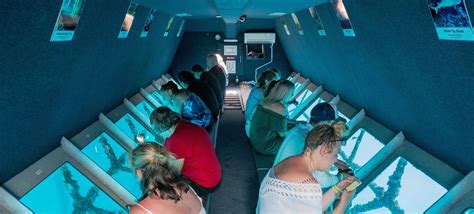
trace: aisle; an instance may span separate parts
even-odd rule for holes
[[[258,192],[259,185],[251,146],[249,144],[244,129],[245,122],[243,113],[241,109],[233,107],[227,108],[231,106],[236,106],[234,102],[236,97],[228,93],[226,99],[229,105],[225,105],[226,109],[221,119],[218,134],[217,147],[216,149],[218,157],[223,169],[223,175],[222,182],[218,190],[212,194],[210,213],[216,214],[239,213],[237,214],[248,213],[254,213],[257,202]],[[239,90],[236,87],[230,89]]]

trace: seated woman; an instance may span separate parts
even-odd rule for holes
[[[135,214],[166,213],[174,213],[205,214],[206,212],[202,205],[201,200],[189,186],[185,177],[180,175],[179,164],[175,164],[176,160],[175,157],[155,143],[147,143],[141,144],[133,150],[129,156],[130,164],[134,168],[144,194],[137,204],[130,207],[130,213]]]
[[[338,154],[341,148],[341,143],[344,133],[347,129],[346,125],[342,122],[331,121],[329,122],[323,122],[315,126],[307,136],[304,153],[298,156],[291,157],[284,160],[270,170],[262,182],[259,194],[259,205],[257,208],[257,213],[321,213],[326,210],[336,197],[340,193],[340,201],[334,209],[332,213],[343,213],[356,190],[346,190],[346,188],[358,178],[350,176],[335,185],[323,194],[318,180],[315,179],[312,174],[315,171],[327,171],[336,162]]]
[[[267,88],[272,81],[276,80],[276,73],[272,70],[268,70],[260,74],[259,78],[258,78],[256,87],[252,89],[249,95],[246,103],[245,116],[246,122],[245,127],[247,136],[250,136],[250,129],[251,119],[253,115],[256,108],[264,97],[264,93],[267,89]]]
[[[275,155],[278,151],[287,133],[288,124],[285,104],[286,104],[293,95],[294,91],[294,84],[287,80],[279,80],[270,91],[268,95],[263,99],[261,103],[256,109],[252,119],[250,130],[250,141],[256,151],[262,154]]]
[[[165,149],[173,154],[180,159],[184,159],[184,163],[181,173],[190,180],[190,184],[200,197],[204,197],[208,194],[216,190],[221,180],[222,175],[221,171],[221,167],[210,138],[207,132],[202,128],[194,124],[181,120],[178,114],[165,107],[159,107],[151,113],[150,121],[151,125],[155,132],[165,139],[164,144]]]
[[[181,114],[182,118],[187,121],[193,123],[206,129],[210,131],[212,124],[212,116],[211,112],[201,99],[193,93],[189,92],[185,90],[178,90],[178,87],[171,80],[165,84],[161,86],[161,89],[159,93],[164,99],[168,101],[167,106],[174,111]]]

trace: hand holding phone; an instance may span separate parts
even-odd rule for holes
[[[354,181],[350,184],[350,185],[345,188],[346,190],[350,192],[357,188],[358,186],[362,184],[363,183],[357,180],[356,180]]]

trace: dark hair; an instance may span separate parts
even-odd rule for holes
[[[188,71],[182,71],[178,74],[178,78],[180,82],[190,85],[192,82],[196,80],[193,74],[194,73],[192,73]]]
[[[337,145],[337,142],[344,140],[344,136],[348,128],[344,122],[338,121],[326,121],[319,123],[309,132],[305,142],[305,149],[304,151],[316,149],[318,146],[327,145],[330,151]]]
[[[263,88],[265,86],[265,82],[268,81],[275,79],[276,75],[272,70],[267,70],[260,74],[260,75],[257,81],[257,87],[259,88]]]
[[[182,199],[182,192],[186,193],[190,190],[186,178],[181,175],[177,168],[173,166],[170,162],[176,159],[175,157],[164,149],[159,144],[149,142],[145,142],[137,146],[129,155],[129,161],[131,166],[136,169],[140,169],[142,173],[142,177],[140,184],[143,194],[140,200],[144,200],[147,196],[153,198],[158,197],[165,200],[174,200],[176,203]]]
[[[193,64],[192,71],[195,72],[199,73],[204,72],[204,68],[200,65],[199,64],[195,64],[194,66]]]
[[[175,112],[168,108],[168,107],[163,106],[158,108],[153,111],[150,117],[150,123],[152,127],[155,131],[160,132],[167,130],[178,123],[181,119],[178,113]]]
[[[166,91],[171,90],[172,94],[176,94],[178,91],[178,86],[172,81],[168,81],[168,82],[162,85],[161,88],[162,91]]]
[[[277,75],[281,77],[281,73],[279,69],[275,68],[270,68],[266,70],[271,71],[275,73],[275,75]]]
[[[311,111],[310,115],[310,123],[318,123],[324,121],[336,120],[335,112],[334,108],[328,103],[323,102],[325,103],[320,103],[315,106]]]

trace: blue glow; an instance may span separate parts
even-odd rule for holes
[[[19,200],[35,213],[108,213],[126,213],[126,211],[117,203],[107,195],[94,184],[74,167],[69,163],[65,163]]]
[[[339,154],[339,158],[351,166],[352,169],[357,170],[369,161],[379,150],[383,148],[384,144],[383,144],[372,135],[368,132],[365,129],[361,128],[350,137],[345,143],[345,145],[343,145]]]
[[[474,208],[469,208],[462,213],[464,214],[474,214]]]
[[[319,98],[314,102],[307,108],[306,109],[304,113],[303,111],[303,114],[298,117],[297,120],[302,121],[304,121],[309,122],[311,115],[310,116],[311,111],[315,106],[323,101],[321,98]]]
[[[124,187],[137,198],[140,198],[142,194],[138,181],[134,174],[133,170],[129,167],[128,162],[128,152],[107,134],[103,133],[95,139],[89,145],[82,149],[82,152],[94,162],[102,169]]]
[[[299,90],[299,88],[303,85],[301,83],[297,82],[293,85],[295,85],[295,91],[294,89],[295,92]]]
[[[144,140],[145,142],[150,141],[154,142],[156,141],[154,135],[151,133],[143,126],[137,121],[129,114],[125,114],[120,120],[115,123],[119,128],[119,129],[123,131],[127,136],[138,144],[139,143],[136,138],[138,134],[140,134],[144,136]]]
[[[154,109],[151,105],[149,105],[147,101],[143,100],[143,101],[139,103],[136,107],[137,107],[139,111],[149,118]]]
[[[353,199],[352,203],[351,212],[356,213],[422,213],[434,203],[443,195],[448,191],[421,171],[416,168],[409,162],[403,158],[399,157]]]

